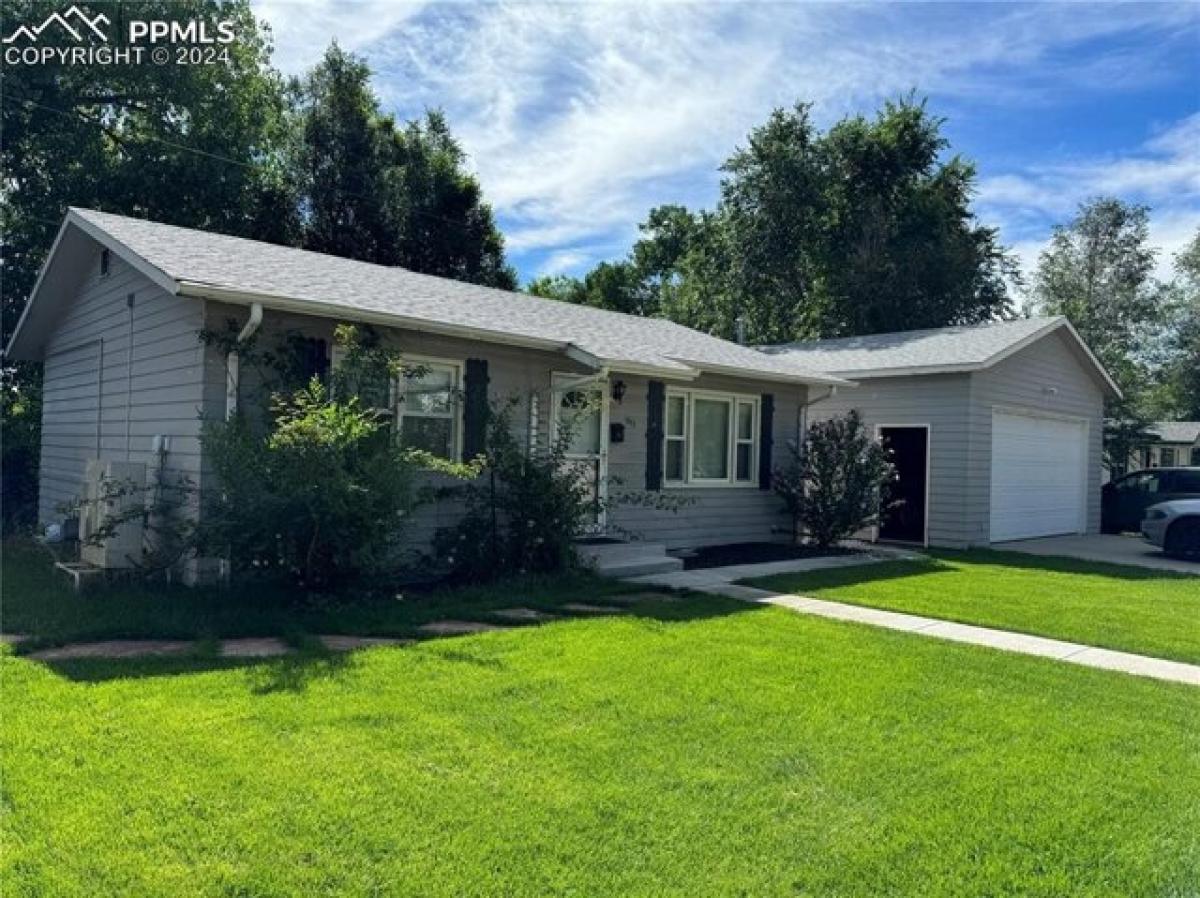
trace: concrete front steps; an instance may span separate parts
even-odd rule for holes
[[[630,541],[594,542],[582,541],[575,545],[581,559],[601,576],[618,579],[679,571],[683,569],[683,561],[667,554],[665,544]]]

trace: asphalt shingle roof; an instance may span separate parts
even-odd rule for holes
[[[1158,436],[1162,442],[1192,444],[1200,440],[1200,421],[1184,421],[1182,422],[1157,422],[1147,429]]]
[[[809,342],[801,342],[760,347],[765,354],[790,359],[804,366],[845,376],[868,376],[885,371],[901,371],[905,369],[954,368],[966,370],[985,366],[992,359],[1006,350],[1063,320],[1059,318],[1032,318],[972,325],[871,335]]]
[[[769,356],[747,347],[704,334],[667,320],[644,318],[551,300],[278,245],[82,209],[70,213],[101,230],[176,282],[206,286],[302,302],[345,309],[349,319],[358,313],[396,317],[398,327],[410,321],[469,329],[502,342],[505,337],[550,341],[574,348],[619,371],[622,364],[687,375],[695,370],[741,373],[763,379],[837,381],[791,358]]]

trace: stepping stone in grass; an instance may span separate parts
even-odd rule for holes
[[[411,644],[413,640],[393,637],[366,637],[342,635],[321,635],[316,638],[330,651],[351,651],[356,649],[383,646],[399,646]]]
[[[525,607],[514,607],[492,611],[493,615],[502,619],[521,622],[539,622],[557,620],[558,616],[538,610]]]
[[[245,638],[221,640],[219,653],[222,657],[241,658],[256,658],[282,656],[291,652],[291,648],[279,638],[267,637],[269,638]]]
[[[175,640],[108,640],[93,642],[71,644],[32,652],[28,657],[38,660],[50,661],[95,658],[114,659],[183,654],[194,649],[195,643],[191,641]]]
[[[620,613],[623,609],[617,607],[583,603],[568,603],[561,606],[564,610],[579,614],[611,614]]]
[[[419,631],[426,634],[442,636],[465,635],[494,630],[503,629],[502,626],[474,621],[452,620],[440,620],[430,622],[419,627]]]

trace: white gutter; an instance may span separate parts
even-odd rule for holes
[[[230,420],[237,410],[240,374],[240,358],[239,351],[235,348],[228,353],[226,359],[226,398],[225,419]],[[262,322],[264,310],[262,304],[258,302],[253,302],[250,307],[250,312],[247,322],[236,337],[236,345],[242,345],[256,333]]]

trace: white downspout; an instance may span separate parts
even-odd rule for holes
[[[226,363],[226,400],[225,419],[230,420],[236,412],[238,400],[238,392],[240,373],[240,357],[236,348],[227,354]],[[240,345],[250,339],[256,332],[261,324],[263,317],[263,305],[258,302],[253,302],[250,307],[250,315],[245,325],[237,336],[236,343]]]
[[[797,412],[797,421],[796,444],[799,450],[803,450],[803,442],[808,423],[808,409],[815,404],[829,399],[837,395],[838,385],[830,385],[828,393],[814,399],[799,404]]]

